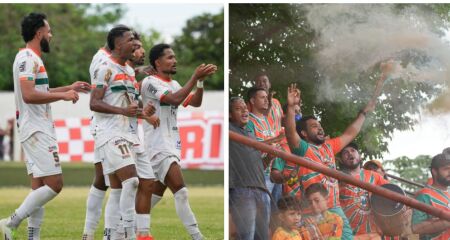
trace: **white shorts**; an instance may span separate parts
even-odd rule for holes
[[[58,147],[56,139],[47,134],[40,132],[35,132],[21,144],[23,147],[27,169],[27,174],[30,175],[30,174],[34,177],[41,177],[54,175],[61,174],[62,172],[59,160],[58,151]]]
[[[102,164],[102,170],[103,168],[103,167],[101,155],[99,150],[97,149],[99,148],[95,148],[94,151],[94,166],[98,163]],[[109,177],[107,175],[103,174],[104,176],[104,180],[105,186],[108,186],[109,188],[110,184]]]
[[[152,158],[151,163],[151,164],[153,168],[154,174],[157,180],[164,184],[165,184],[165,178],[168,172],[170,167],[173,162],[179,164],[179,158],[174,155],[161,154],[157,154]]]
[[[135,164],[132,148],[132,143],[124,138],[120,137],[114,137],[110,139],[104,144],[96,149],[97,156],[101,160],[104,174],[108,175],[126,166]]]
[[[136,161],[136,166],[137,174],[139,178],[148,179],[155,179],[155,176],[152,165],[151,165],[149,156],[148,155],[138,144],[138,146],[134,145],[132,149],[133,149],[134,157]]]

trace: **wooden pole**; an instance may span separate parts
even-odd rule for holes
[[[229,137],[230,141],[238,142],[249,146],[259,150],[276,156],[299,165],[334,178],[347,183],[364,189],[373,193],[395,201],[400,202],[406,205],[434,216],[445,220],[450,221],[450,211],[447,211],[436,208],[418,201],[414,199],[375,185],[361,181],[349,175],[333,169],[331,169],[315,162],[310,161],[304,158],[287,153],[269,145],[262,143],[239,134],[229,131]]]

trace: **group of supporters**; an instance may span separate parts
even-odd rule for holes
[[[391,236],[386,235],[377,222],[370,201],[372,193],[368,191],[299,165],[257,150],[249,146],[230,140],[229,146],[230,156],[229,200],[230,212],[230,235],[232,239],[270,239],[274,240],[327,239],[407,239],[407,234],[418,233],[421,239],[429,239],[450,240],[450,222],[413,209],[412,222],[407,232]],[[284,109],[271,92],[271,85],[267,74],[260,74],[255,79],[254,86],[247,91],[247,98],[231,97],[229,103],[229,130],[236,133],[273,146],[280,150],[302,157],[330,169],[342,171],[361,181],[379,186],[389,183],[380,162],[376,160],[366,162],[363,169],[359,148],[353,141],[360,131],[368,114],[373,111],[384,82],[393,71],[392,62],[381,63],[381,74],[372,97],[365,107],[361,109],[353,122],[337,137],[331,138],[326,135],[319,121],[313,116],[301,116],[301,92],[294,83],[288,86],[286,104]],[[438,154],[432,160],[430,168],[434,180],[415,195],[417,200],[445,211],[450,211],[450,195],[448,191],[450,184],[450,151],[446,154]],[[406,221],[411,222],[411,214]]]
[[[183,86],[171,78],[176,72],[176,57],[172,48],[166,44],[159,44],[152,47],[149,54],[150,66],[144,67],[145,51],[137,33],[125,25],[117,25],[108,32],[105,46],[98,51],[93,58],[90,68],[91,84],[80,81],[69,86],[49,88],[49,78],[40,54],[50,52],[51,29],[45,15],[41,13],[30,13],[21,23],[23,40],[27,44],[17,55],[13,67],[19,137],[24,150],[27,169],[31,180],[32,189],[23,202],[9,217],[0,220],[0,240],[24,239],[24,236],[15,236],[17,228],[23,220],[28,219],[28,240],[40,239],[40,228],[44,213],[44,205],[58,195],[63,186],[62,173],[58,155],[58,147],[51,112],[50,103],[61,100],[76,103],[79,97],[78,92],[90,93],[90,108],[93,112],[91,123],[91,131],[95,140],[95,164],[96,174],[88,195],[83,240],[92,240],[102,212],[102,204],[107,188],[111,188],[105,211],[105,227],[103,239],[126,239],[149,240],[153,238],[150,232],[150,211],[161,199],[166,189],[170,189],[174,196],[176,212],[192,239],[204,239],[188,201],[188,194],[179,165],[181,144],[177,124],[177,110],[179,105],[199,107],[202,102],[204,79],[218,71],[214,64],[201,64],[194,72],[191,79]],[[137,131],[138,118],[143,119],[145,141],[139,138]],[[142,82],[136,79],[136,73],[146,75]]]

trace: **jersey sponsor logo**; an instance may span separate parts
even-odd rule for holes
[[[26,69],[26,61],[22,61],[24,62],[20,63],[19,68],[19,72],[24,72]]]
[[[148,89],[147,88],[148,92],[150,92],[152,94],[156,94],[157,90],[152,84],[149,84]]]

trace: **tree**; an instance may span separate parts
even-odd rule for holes
[[[272,83],[272,87],[276,92],[275,96],[284,104],[288,84],[296,81],[302,92],[302,111],[304,115],[316,115],[320,120],[327,134],[333,137],[340,135],[355,117],[360,109],[367,103],[374,88],[374,83],[379,76],[378,65],[366,71],[355,74],[339,76],[343,79],[328,79],[315,63],[314,55],[321,47],[317,42],[320,33],[314,32],[306,16],[308,4],[230,4],[230,54],[230,95],[242,95],[252,84],[254,76],[261,72],[266,72]],[[363,129],[355,141],[362,147],[363,156],[368,157],[381,157],[382,153],[387,151],[387,142],[392,136],[395,129],[402,130],[412,129],[416,121],[414,117],[426,103],[437,96],[442,90],[442,86],[439,88],[418,82],[410,82],[403,79],[396,81],[387,82],[384,87],[384,97],[379,100],[377,108],[373,114],[369,114]],[[423,4],[416,6],[427,13],[441,16],[441,21],[436,21],[435,31],[446,26],[448,18],[444,13],[449,11],[449,5],[428,5]],[[338,95],[341,101],[334,101],[324,95]],[[323,91],[323,86],[327,86],[327,94],[318,95],[320,86]],[[395,6],[398,11],[409,6],[404,4],[400,4]],[[367,79],[371,81],[362,81]]]
[[[400,177],[411,181],[416,183],[425,184],[427,183],[429,177],[431,177],[429,168],[431,161],[431,157],[427,155],[420,155],[415,158],[411,159],[405,156],[392,160],[388,160],[384,162],[386,167],[387,172]],[[391,181],[400,185],[404,189],[410,192],[415,192],[419,190],[419,187],[394,180]]]
[[[105,42],[109,24],[113,24],[123,16],[123,10],[119,4],[100,4],[96,5],[86,4],[2,4],[0,11],[0,26],[4,31],[0,38],[2,45],[2,53],[0,57],[0,65],[9,67],[4,67],[0,76],[0,89],[5,90],[14,90],[12,74],[12,64],[19,48],[23,48],[25,44],[20,34],[20,24],[22,19],[31,12],[42,12],[46,14],[52,30],[53,36],[50,46],[51,50],[50,54],[42,54],[50,80],[51,88],[69,84],[78,80],[90,82],[88,69],[93,55]]]
[[[191,76],[195,68],[202,63],[212,63],[218,65],[218,72],[206,80],[205,87],[206,89],[224,90],[224,53],[223,49],[224,43],[224,14],[223,10],[219,13],[214,15],[207,13],[194,17],[188,20],[185,27],[183,27],[182,34],[176,37],[173,43],[173,47],[177,56],[180,71],[177,73],[177,77],[181,84],[184,84]]]

